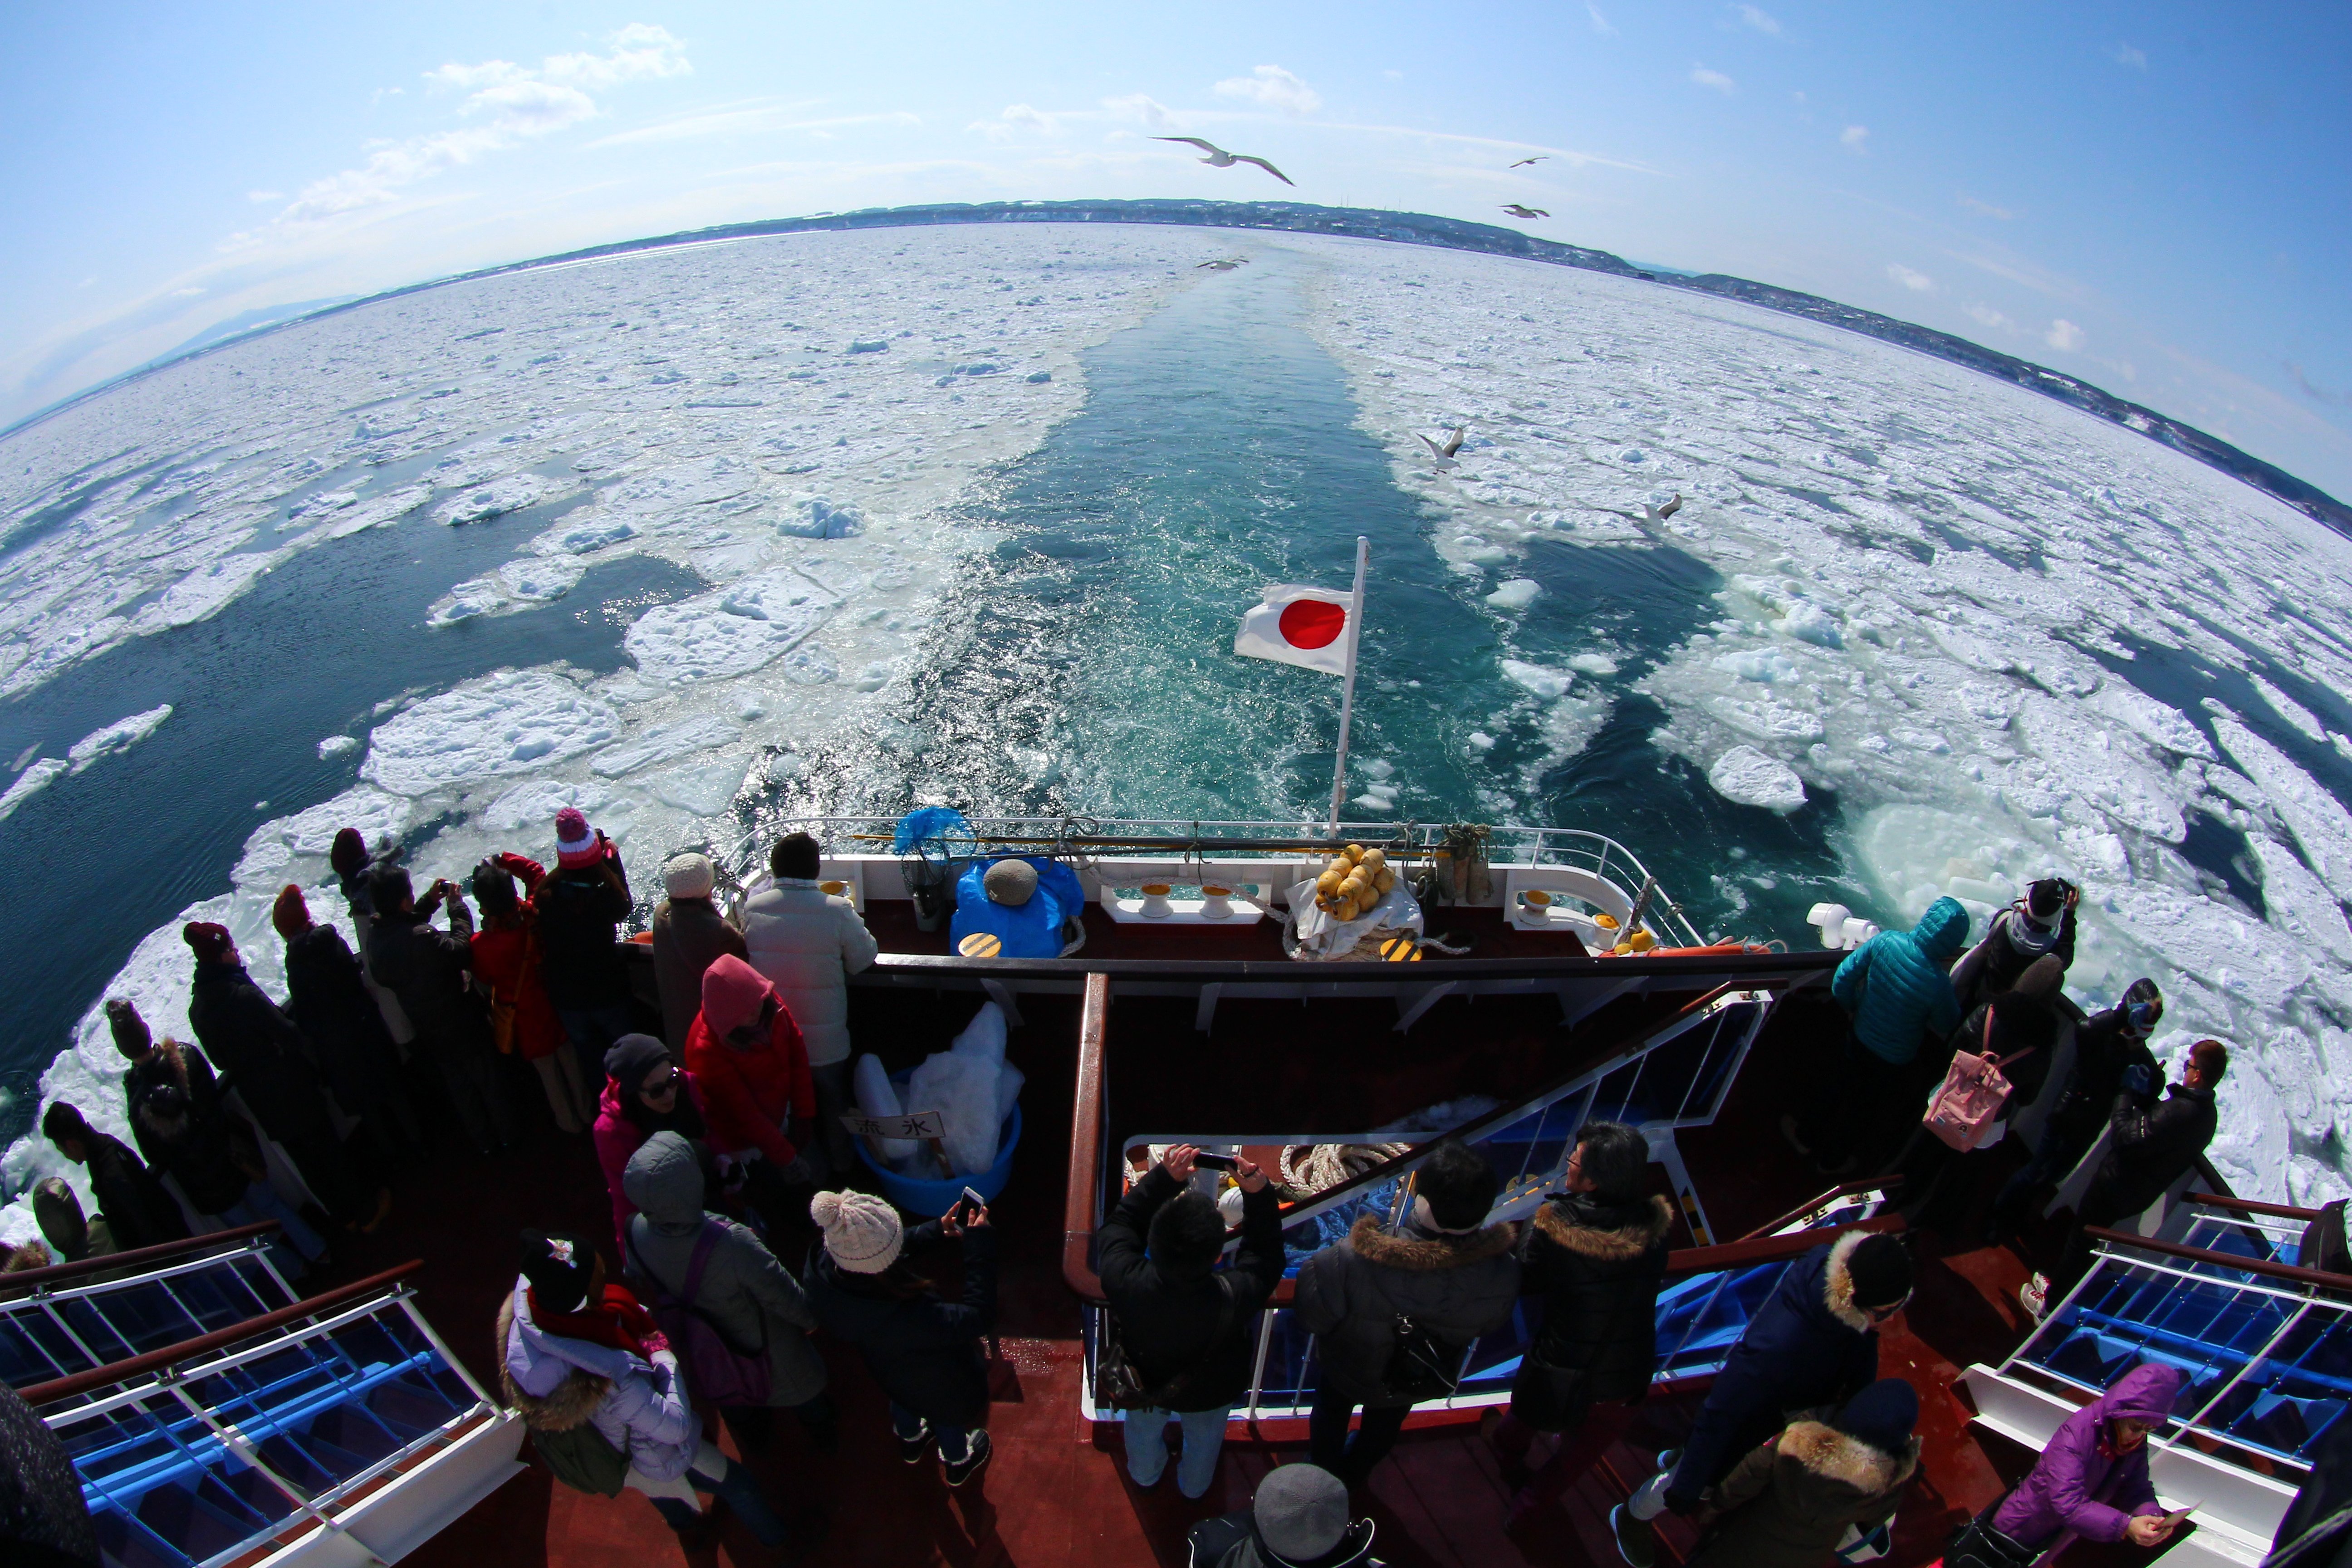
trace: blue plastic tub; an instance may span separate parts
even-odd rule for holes
[[[919,1220],[933,1219],[944,1215],[968,1185],[992,1204],[1007,1184],[1022,1131],[1022,1114],[1017,1101],[1000,1129],[1000,1151],[989,1171],[960,1179],[915,1179],[890,1172],[876,1162],[863,1138],[852,1140],[857,1156],[878,1183],[884,1194],[903,1212]]]

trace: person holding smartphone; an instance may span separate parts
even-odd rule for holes
[[[1991,1526],[1992,1542],[2021,1563],[2045,1560],[2076,1538],[2156,1547],[2171,1538],[2182,1517],[2167,1511],[2157,1500],[2149,1472],[2146,1438],[2168,1420],[2183,1378],[2179,1368],[2150,1361],[2130,1369],[2097,1399],[2073,1413],[2059,1428],[2025,1479],[1971,1529]]]
[[[1188,1500],[1202,1497],[1214,1477],[1231,1410],[1249,1384],[1257,1316],[1282,1277],[1284,1258],[1277,1198],[1262,1169],[1244,1158],[1202,1155],[1192,1145],[1179,1144],[1133,1184],[1097,1234],[1097,1270],[1127,1352],[1154,1403],[1123,1412],[1128,1472],[1138,1487],[1154,1487],[1168,1468],[1166,1426],[1172,1417],[1182,1428],[1177,1488]],[[1243,1195],[1242,1241],[1231,1268],[1217,1270],[1227,1237],[1225,1223],[1213,1199],[1189,1188],[1197,1165],[1217,1159],[1234,1173]]]
[[[823,1231],[824,1246],[807,1267],[805,1285],[819,1326],[857,1350],[887,1398],[903,1462],[919,1466],[936,1440],[947,1485],[959,1488],[979,1472],[992,1454],[990,1437],[982,1425],[989,1403],[986,1370],[979,1342],[992,1326],[996,1295],[996,1237],[984,1205],[970,1206],[961,1196],[943,1217],[906,1232],[891,1203],[871,1194],[820,1191],[809,1205],[812,1217]],[[950,1300],[920,1268],[920,1258],[947,1241],[960,1244],[963,1257],[961,1300]]]

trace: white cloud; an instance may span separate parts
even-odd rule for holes
[[[446,63],[422,75],[432,89],[467,93],[458,113],[471,124],[393,142],[370,143],[366,163],[304,185],[267,229],[233,235],[221,248],[238,251],[263,243],[275,232],[395,201],[404,188],[492,153],[572,127],[601,112],[585,89],[691,72],[679,41],[660,26],[633,22],[611,35],[606,56],[578,52],[546,57],[536,69],[501,59]]]
[[[1766,34],[1776,35],[1781,33],[1781,25],[1777,19],[1752,4],[1743,4],[1737,6],[1743,23],[1750,28]]]
[[[2008,330],[2013,327],[2012,321],[2000,310],[1981,302],[1971,302],[1965,307],[1967,314],[1980,324],[1992,329]]]
[[[1586,7],[1591,26],[1597,34],[1606,37],[1617,36],[1618,30],[1591,0],[1587,0]]]
[[[1176,129],[1176,121],[1170,110],[1148,95],[1139,92],[1120,97],[1101,100],[1101,108],[1118,119],[1139,121],[1155,132]],[[1402,76],[1400,72],[1389,72],[1390,76]]]
[[[1264,65],[1255,68],[1252,77],[1226,79],[1216,83],[1213,89],[1218,96],[1247,100],[1269,107],[1295,113],[1309,113],[1322,106],[1321,97],[1294,73],[1278,66]]]
[[[2127,43],[2119,43],[2114,51],[2112,58],[2119,64],[2131,68],[2145,70],[2147,65],[2147,57],[2144,51]]]
[[[1970,212],[2005,221],[2012,220],[2019,215],[2013,210],[2001,207],[1963,194],[1956,198],[1959,205]]]
[[[684,55],[682,42],[658,26],[633,22],[621,27],[609,38],[612,53],[602,56],[578,52],[549,57],[542,62],[542,73],[547,80],[585,88],[604,89],[633,80],[663,79],[692,73],[692,66]]]
[[[1696,84],[1710,88],[1727,94],[1736,91],[1736,84],[1731,77],[1696,63],[1689,75],[1689,80]]]
[[[267,203],[284,199],[284,193],[271,190],[257,190],[247,192],[247,200],[256,203]]]
[[[1004,142],[1024,134],[1051,136],[1059,133],[1061,116],[1042,111],[1025,102],[1006,106],[995,119],[974,121],[967,127],[968,131],[977,132],[992,141]]]
[[[2080,349],[2085,342],[2085,335],[2078,326],[2063,319],[2057,319],[2053,321],[2043,340],[2050,347],[2065,353]]]
[[[1859,125],[1848,125],[1840,133],[1840,142],[1847,151],[1860,154],[1867,152],[1867,142],[1870,132],[1866,127]]]
[[[1926,292],[1935,290],[1935,280],[1929,276],[1899,263],[1890,263],[1886,269],[1888,277],[1912,291]]]
[[[207,291],[202,286],[188,286],[171,290],[169,297],[177,299],[185,298],[192,298],[202,295]]]

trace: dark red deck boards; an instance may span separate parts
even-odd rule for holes
[[[814,1455],[789,1419],[752,1465],[792,1516],[823,1505],[835,1522],[812,1563],[1039,1567],[1183,1563],[1183,1532],[1197,1518],[1241,1506],[1271,1465],[1304,1457],[1298,1425],[1236,1434],[1209,1498],[1186,1504],[1168,1479],[1149,1494],[1128,1484],[1116,1427],[1090,1430],[1077,1418],[1078,1311],[1058,1278],[1061,1215],[1076,1052],[1076,998],[1029,997],[1010,1052],[1028,1074],[1024,1142],[996,1216],[1003,1232],[1002,1350],[990,1422],[997,1454],[978,1486],[950,1492],[933,1462],[912,1469],[898,1463],[878,1395],[852,1355],[830,1354],[845,1433],[837,1455]],[[1221,1128],[1273,1100],[1329,1128],[1356,1131],[1458,1093],[1501,1092],[1567,1066],[1549,998],[1443,1002],[1406,1037],[1392,1035],[1388,1005],[1227,1004],[1211,1038],[1192,1033],[1190,1002],[1130,996],[1113,1006],[1113,1122],[1137,1131]],[[512,1276],[513,1233],[523,1225],[575,1228],[609,1246],[610,1207],[586,1139],[557,1135],[528,1079],[513,1086],[535,1133],[527,1152],[484,1163],[454,1159],[398,1176],[396,1211],[383,1233],[343,1242],[333,1281],[421,1256],[421,1305],[459,1356],[486,1381],[493,1374],[490,1320]],[[1380,1556],[1397,1565],[1614,1564],[1606,1512],[1688,1423],[1696,1394],[1654,1397],[1600,1463],[1514,1528],[1497,1461],[1474,1425],[1441,1424],[1412,1429],[1361,1500],[1380,1525]],[[1929,1458],[1889,1568],[1932,1562],[1950,1522],[1988,1500],[2031,1459],[1974,1443],[1949,1384],[1967,1361],[1996,1353],[2016,1334],[2016,1307],[2000,1300],[2024,1272],[2008,1253],[1987,1250],[1927,1264],[1929,1293],[1886,1342],[1885,1365],[1921,1386]],[[647,1568],[678,1560],[677,1542],[642,1498],[593,1499],[563,1489],[534,1467],[407,1559],[421,1568],[551,1563],[562,1568]],[[1822,1021],[1797,1004],[1760,1044],[1720,1126],[1685,1136],[1683,1146],[1719,1228],[1731,1235],[1770,1218],[1826,1185],[1785,1150],[1773,1123],[1801,1081]],[[975,994],[859,991],[854,1004],[858,1037],[902,1067],[942,1045],[980,1004]],[[749,1566],[770,1559],[736,1528],[716,1557]],[[794,1267],[809,1240],[804,1230],[784,1246]]]

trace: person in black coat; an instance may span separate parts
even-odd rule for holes
[[[2098,1172],[2085,1192],[2060,1267],[2047,1280],[2028,1282],[2027,1290],[2042,1282],[2042,1300],[2071,1289],[2091,1265],[2092,1245],[2084,1227],[2109,1227],[2143,1212],[2192,1168],[2214,1135],[2218,1120],[2214,1090],[2228,1068],[2229,1051],[2221,1041],[2206,1038],[2191,1047],[2179,1082],[2170,1086],[2163,1101],[2157,1099],[2158,1073],[2144,1064],[2127,1068],[2111,1115],[2112,1144]]]
[[[284,942],[289,1015],[316,1053],[331,1094],[344,1111],[361,1121],[383,1154],[414,1152],[423,1142],[418,1121],[400,1080],[397,1049],[359,961],[334,926],[313,923],[300,888],[290,883],[282,889],[272,909],[273,925]]]
[[[1213,1200],[1188,1189],[1198,1151],[1178,1144],[1129,1189],[1097,1234],[1097,1269],[1126,1352],[1156,1403],[1123,1412],[1129,1474],[1139,1487],[1153,1487],[1166,1471],[1165,1426],[1172,1414],[1183,1428],[1178,1487],[1186,1498],[1202,1497],[1213,1479],[1230,1411],[1246,1391],[1252,1371],[1257,1315],[1282,1279],[1284,1261],[1278,1199],[1258,1166],[1240,1160],[1235,1172],[1243,1205],[1242,1243],[1232,1268],[1215,1273],[1226,1237],[1225,1222]]]
[[[2145,1042],[2163,1017],[2164,1001],[2154,980],[2144,977],[2133,981],[2117,1005],[2091,1016],[2075,1027],[2073,1062],[2058,1100],[2043,1124],[2032,1160],[2005,1184],[1994,1202],[1995,1240],[2013,1241],[2053,1186],[2066,1178],[2108,1122],[2126,1070],[2137,1064],[2156,1071],[2156,1063]]]
[[[2028,967],[2045,957],[2056,958],[2061,973],[2070,968],[2076,948],[2079,889],[2064,879],[2048,879],[2031,883],[2023,899],[1994,915],[1983,941],[1958,960],[1951,971],[1952,985],[1965,1013],[1992,996],[2013,988]]]
[[[1655,1301],[1665,1270],[1673,1209],[1665,1196],[1647,1193],[1648,1144],[1638,1130],[1619,1121],[1593,1121],[1580,1129],[1563,1176],[1566,1192],[1549,1196],[1534,1216],[1522,1249],[1522,1290],[1543,1300],[1543,1315],[1514,1380],[1510,1409],[1494,1433],[1507,1479],[1523,1489],[1514,1511],[1523,1511],[1567,1487],[1619,1433],[1647,1393],[1656,1366]],[[1538,1432],[1578,1433],[1597,1404],[1607,1415],[1595,1428],[1560,1445],[1539,1477],[1528,1477],[1524,1459]]]
[[[585,1082],[601,1082],[603,1056],[621,1037],[635,1031],[628,977],[619,948],[617,925],[630,916],[634,903],[618,847],[574,807],[566,807],[557,814],[558,864],[533,892],[542,983],[580,1061]]]
[[[891,1204],[869,1194],[818,1192],[809,1212],[824,1232],[824,1247],[808,1265],[806,1288],[820,1327],[856,1349],[887,1397],[904,1463],[919,1464],[936,1437],[948,1485],[961,1486],[986,1465],[992,1447],[982,1423],[988,1405],[987,1374],[978,1341],[992,1329],[996,1295],[996,1238],[983,1206],[959,1223],[955,1212],[906,1233]],[[926,1252],[944,1239],[958,1240],[962,1249],[962,1300],[953,1302],[941,1295],[904,1254]]]
[[[2314,1458],[2312,1470],[2299,1489],[2274,1534],[2271,1552],[2263,1560],[2262,1568],[2330,1568],[2345,1560],[2341,1554],[2352,1549],[2352,1423],[2339,1418],[2325,1436]]]
[[[192,1026],[210,1058],[220,1065],[225,1091],[235,1089],[263,1131],[283,1148],[320,1205],[347,1227],[373,1229],[390,1207],[389,1189],[370,1190],[354,1168],[338,1135],[304,1037],[284,1012],[252,981],[226,927],[213,922],[189,922],[182,934],[197,957],[188,1013]]]
[[[1898,1205],[1912,1228],[1952,1233],[1963,1220],[1991,1149],[2005,1138],[2009,1121],[2038,1098],[2045,1084],[2061,1034],[2063,967],[2054,956],[2046,956],[2027,966],[2014,985],[1977,1005],[1948,1039],[1934,1064],[1928,1104],[1942,1086],[1954,1058],[1961,1051],[1994,1058],[2011,1089],[2001,1109],[1969,1151],[1958,1151],[1923,1125],[1915,1128],[1894,1168],[1903,1180]]]
[[[287,1241],[314,1267],[324,1267],[328,1257],[324,1241],[269,1184],[257,1142],[250,1127],[226,1104],[209,1062],[198,1047],[167,1039],[158,1044],[131,1002],[116,997],[104,1004],[114,1044],[130,1064],[123,1079],[127,1111],[140,1152],[152,1169],[175,1183],[187,1209],[229,1227],[276,1218]]]
[[[472,918],[455,883],[436,879],[421,902],[415,895],[409,874],[401,866],[383,864],[373,874],[372,894],[375,914],[369,955],[370,969],[379,984],[392,988],[416,1033],[413,1048],[437,1073],[456,1107],[466,1139],[479,1154],[514,1144],[515,1132],[497,1077],[496,1046],[483,998],[472,988]],[[429,923],[446,898],[450,929],[444,931]]]
[[[1912,1292],[1912,1262],[1901,1241],[1892,1235],[1852,1232],[1792,1261],[1766,1303],[1756,1312],[1716,1377],[1675,1468],[1654,1477],[1610,1517],[1628,1562],[1645,1566],[1654,1552],[1651,1521],[1666,1509],[1688,1515],[1744,1455],[1786,1425],[1792,1413],[1838,1406],[1878,1378],[1878,1326],[1900,1311]]]
[[[100,1217],[106,1222],[116,1250],[128,1251],[184,1238],[191,1234],[179,1207],[138,1154],[117,1139],[90,1128],[79,1110],[66,1101],[54,1101],[42,1118],[42,1132],[65,1158],[86,1168]]]

